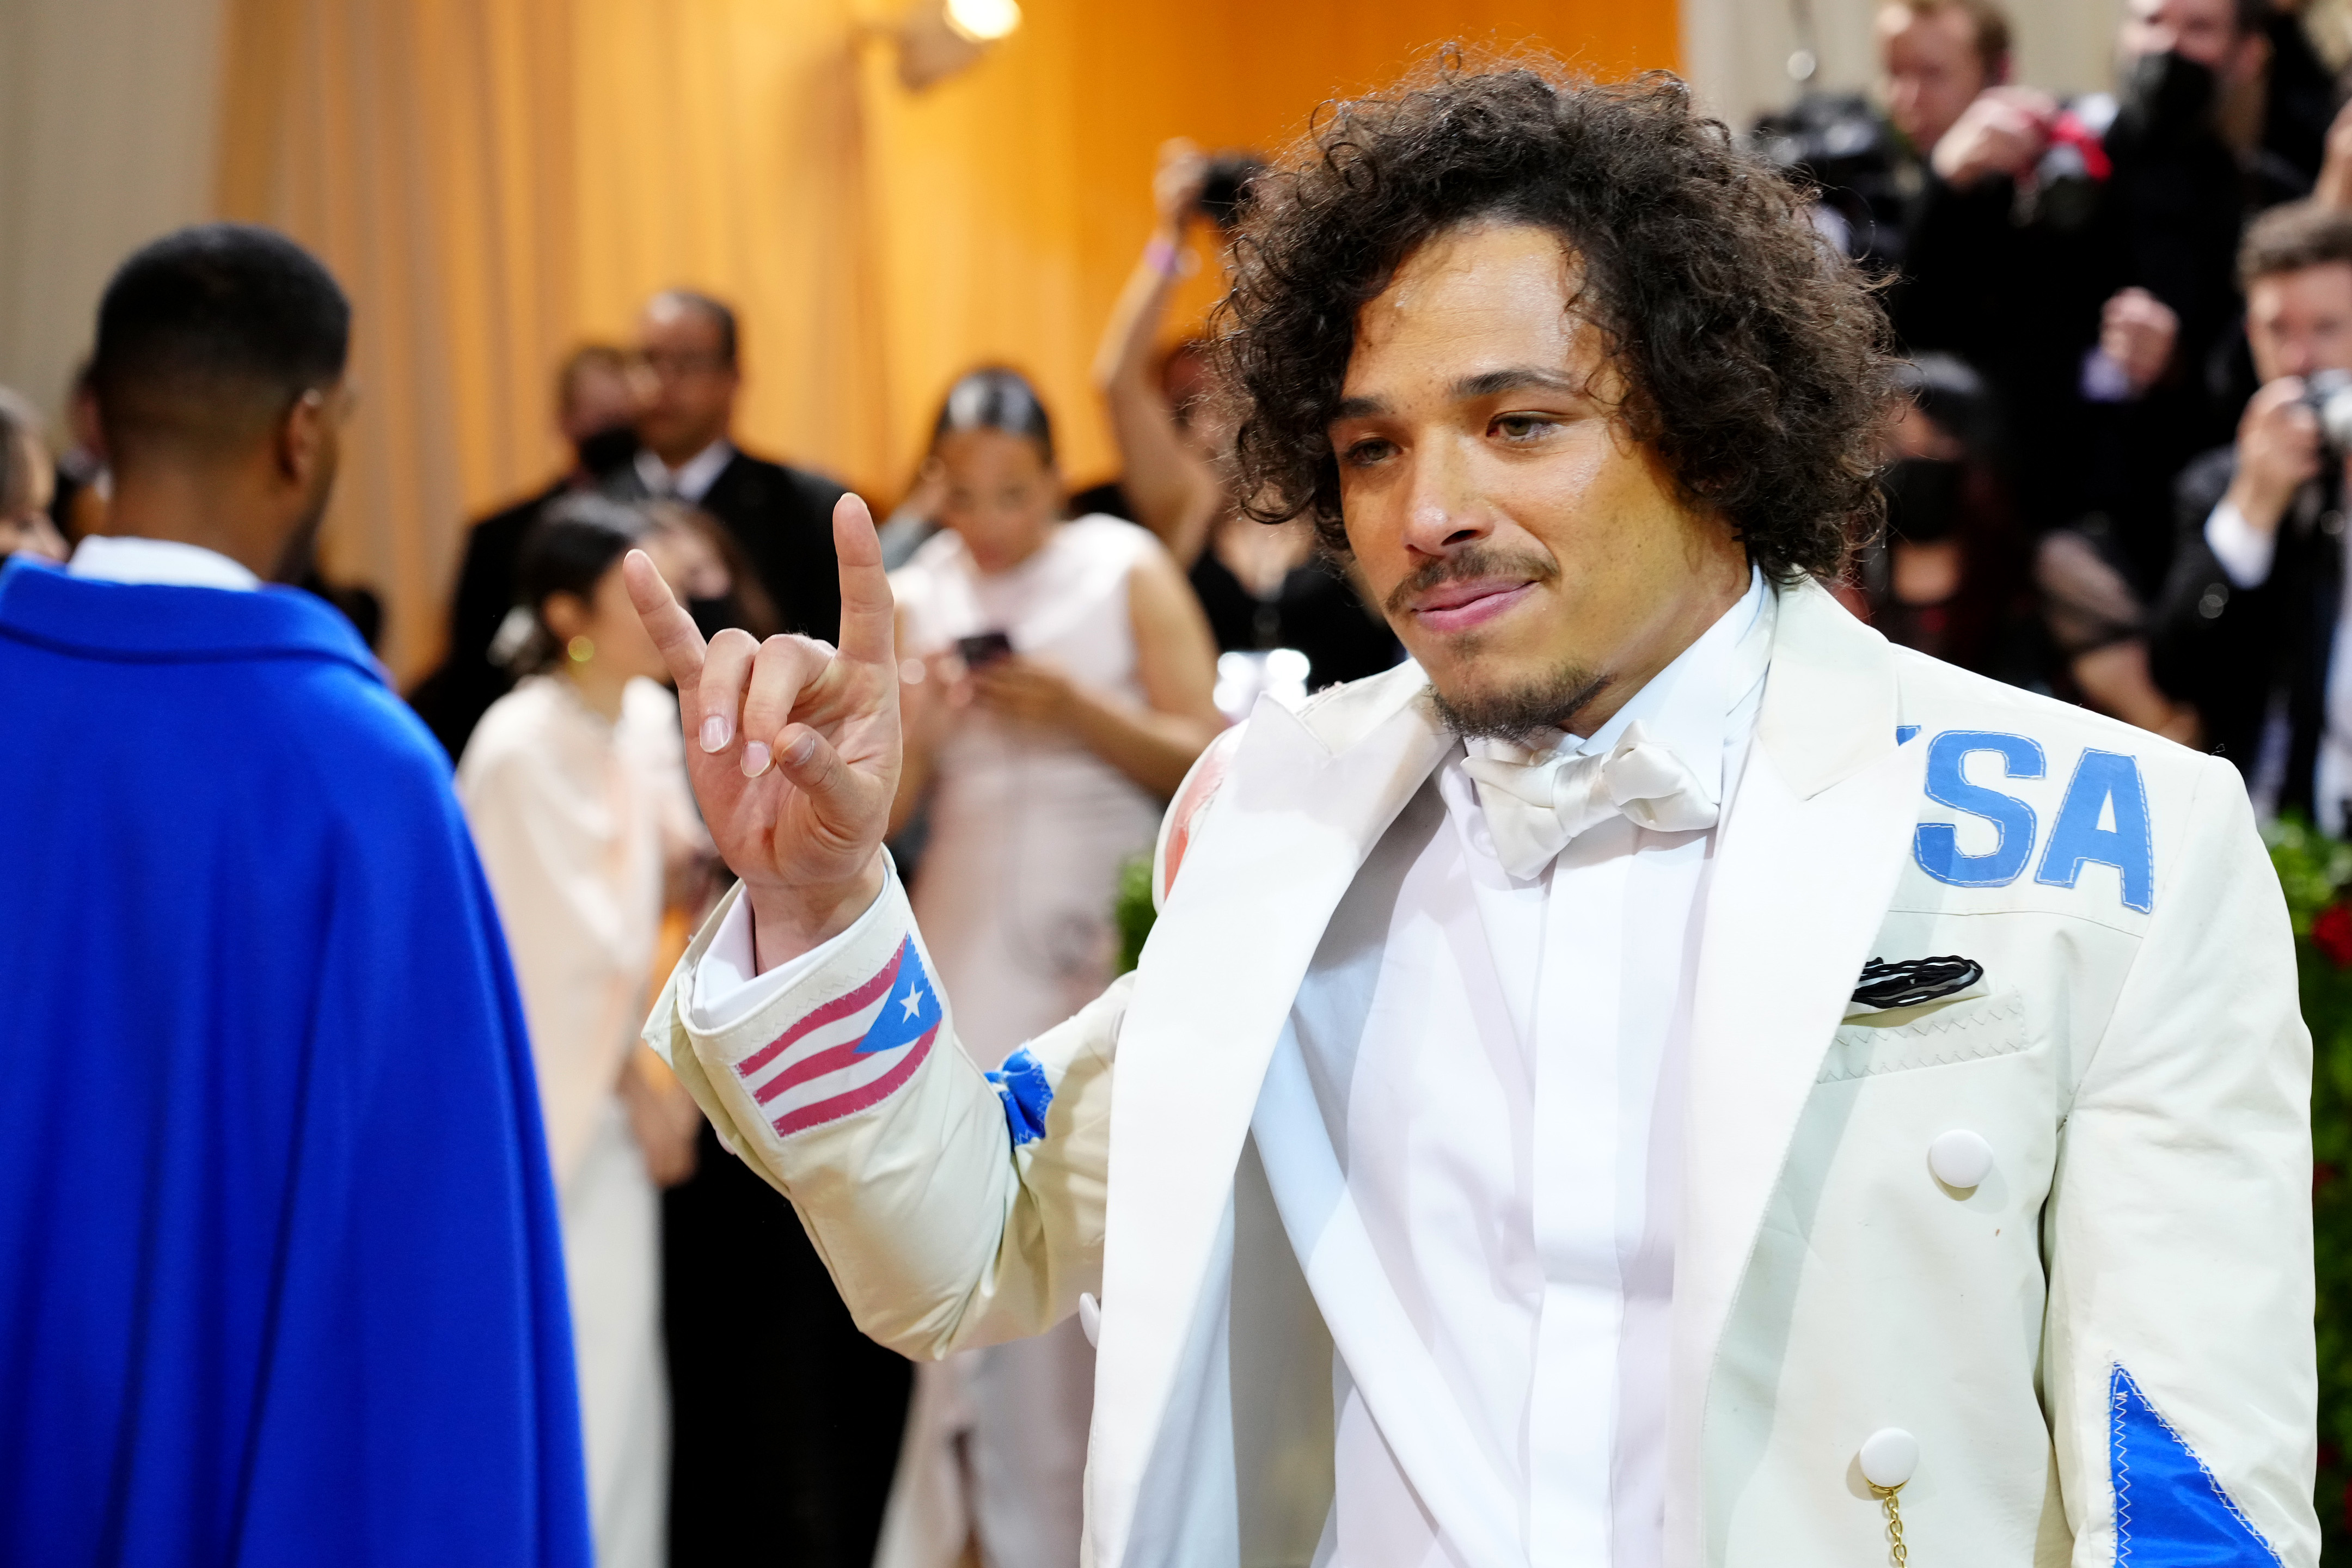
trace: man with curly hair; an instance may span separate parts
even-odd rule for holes
[[[1878,306],[1806,224],[1798,197],[1664,78],[1596,88],[1535,66],[1442,64],[1391,94],[1336,106],[1262,186],[1238,243],[1220,344],[1246,504],[1266,521],[1306,515],[1360,568],[1414,662],[1229,731],[1177,794],[1154,872],[1164,906],[1136,974],[986,1074],[964,1058],[880,839],[900,756],[890,597],[865,511],[835,513],[845,604],[840,646],[724,634],[706,647],[642,562],[632,585],[679,679],[698,793],[741,885],[690,948],[649,1026],[733,1148],[790,1195],[866,1331],[914,1356],[1039,1331],[1075,1310],[1099,1345],[1087,1549],[1093,1568],[1291,1563],[1370,1568],[1897,1563],[2044,1564],[2314,1562],[2308,1072],[2285,911],[2230,768],[2141,732],[1890,647],[1823,587],[1877,510],[1873,455],[1890,392]]]

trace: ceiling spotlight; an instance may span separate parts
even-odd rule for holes
[[[948,26],[969,41],[982,44],[996,41],[1012,34],[1021,25],[1023,15],[1017,0],[947,0],[943,12]]]
[[[1022,14],[1018,0],[916,0],[895,26],[899,81],[910,91],[921,91],[977,64],[989,45],[1012,34],[1021,25]]]

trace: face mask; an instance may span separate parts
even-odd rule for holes
[[[576,443],[577,461],[582,471],[593,477],[600,478],[623,467],[633,459],[638,445],[635,431],[630,426],[623,425],[591,434]]]
[[[707,643],[721,629],[742,626],[744,611],[737,597],[730,594],[716,597],[689,597],[685,602],[686,608]]]
[[[1942,540],[1951,533],[1959,521],[1959,499],[1963,468],[1961,463],[1941,459],[1914,458],[1898,460],[1881,479],[1888,500],[1888,524],[1890,535],[1901,541],[1924,543]]]
[[[2202,129],[2218,95],[2218,79],[2213,69],[2173,52],[2140,55],[2127,64],[2120,88],[2119,119],[2141,137],[2173,138]]]

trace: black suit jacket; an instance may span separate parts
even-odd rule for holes
[[[776,606],[786,630],[837,641],[840,610],[837,559],[832,538],[832,510],[845,489],[822,476],[756,458],[738,450],[698,503],[727,528],[742,547]],[[646,493],[633,467],[620,470],[610,482],[614,494],[642,500]]]
[[[2182,472],[2176,487],[2178,538],[2174,567],[2151,624],[2151,655],[2158,684],[2199,710],[2209,745],[2251,776],[2274,700],[2284,699],[2289,742],[2279,805],[2312,812],[2315,767],[2325,721],[2326,684],[2341,598],[2345,517],[2339,484],[2330,479],[2304,486],[2282,521],[2271,573],[2259,587],[2234,586],[2204,539],[2204,523],[2236,476],[2235,447],[2221,447],[2194,459]]]

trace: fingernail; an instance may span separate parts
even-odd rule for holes
[[[812,732],[804,731],[788,749],[787,761],[795,767],[804,764],[813,757],[816,743],[816,736]]]
[[[728,719],[724,715],[714,714],[706,718],[700,728],[700,743],[706,753],[715,753],[724,749],[729,742],[730,728]]]
[[[771,761],[771,749],[766,743],[754,742],[745,747],[741,763],[742,772],[746,777],[757,778],[767,771]]]

